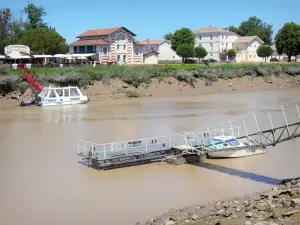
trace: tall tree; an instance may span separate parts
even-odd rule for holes
[[[208,53],[207,52],[205,48],[200,45],[201,46],[197,46],[194,50],[195,50],[195,55],[198,59],[199,57],[199,61],[207,56]]]
[[[191,29],[186,28],[182,28],[180,29],[175,31],[175,32],[172,37],[171,42],[172,40],[172,49],[177,52],[176,50],[179,45],[185,44],[194,46],[195,42],[194,38],[194,34]]]
[[[43,6],[37,6],[32,3],[28,2],[27,6],[24,8],[24,12],[26,13],[28,18],[28,22],[26,24],[26,28],[29,29],[35,29],[41,27],[47,27],[47,24],[43,21],[43,17],[47,15],[47,14]]]
[[[9,31],[10,26],[11,18],[12,17],[11,12],[9,8],[4,8],[6,9],[0,9],[0,54],[3,54],[4,52],[4,48],[7,44],[8,46],[9,41],[10,29]]]
[[[177,45],[176,54],[182,57],[184,63],[185,63],[187,58],[193,57],[195,52],[194,51],[194,45],[185,43],[184,44],[180,44],[178,47]]]
[[[265,43],[265,44],[270,45],[272,44],[272,39],[273,29],[272,25],[268,24],[264,22],[259,18],[255,16],[251,16],[247,21],[243,21],[238,28],[231,26],[230,25],[229,30],[238,34],[238,35],[245,36],[257,36],[261,38]]]
[[[39,54],[48,54],[65,53],[68,51],[67,47],[66,40],[55,31],[51,30],[47,28],[38,28],[36,29],[30,29],[25,31],[22,38],[21,42],[31,48],[31,51],[35,52]]]
[[[266,45],[261,45],[257,50],[257,54],[260,58],[261,57],[265,59],[265,63],[267,58],[267,57],[271,56],[273,52],[272,48],[270,47],[272,46]]]
[[[170,41],[172,40],[173,34],[170,32],[164,35],[164,39]]]
[[[278,54],[280,54],[285,53],[288,57],[288,61],[290,62],[291,61],[291,57],[300,54],[300,26],[297,24],[293,22],[289,23],[287,23],[280,29],[275,37],[275,42]]]

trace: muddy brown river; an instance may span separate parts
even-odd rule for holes
[[[99,102],[90,102],[84,105],[42,108],[38,107],[9,107],[1,109],[0,124],[0,225],[80,225],[85,224],[130,225],[138,221],[142,222],[155,216],[166,212],[172,208],[180,208],[194,204],[212,201],[265,189],[278,179],[300,175],[300,158],[299,139],[268,148],[266,154],[244,158],[219,160],[213,159],[205,161],[211,166],[183,165],[178,166],[160,163],[103,171],[97,171],[79,164],[77,154],[77,141],[81,139],[100,143],[153,136],[168,135],[173,132],[180,133],[191,130],[262,108],[287,101],[299,97],[300,89],[291,89],[273,92],[243,93],[206,95],[195,97],[119,100]]]

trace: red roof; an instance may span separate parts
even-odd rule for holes
[[[110,44],[106,41],[102,39],[99,39],[95,40],[78,40],[70,44],[69,46],[86,46],[101,45],[108,45]]]
[[[214,27],[210,27],[212,28],[201,28],[193,32],[196,33],[234,33],[232,32],[231,31],[218,28]]]
[[[163,41],[159,40],[144,40],[142,41],[135,41],[135,44],[138,45],[158,45]]]
[[[157,54],[160,54],[156,51],[144,51],[143,54],[146,55],[153,52]]]
[[[249,43],[255,39],[257,39],[262,43],[264,43],[259,37],[255,36],[241,36],[243,37],[239,37],[234,43]]]
[[[126,28],[124,27],[117,27],[115,28],[98,29],[94,30],[89,30],[83,33],[76,37],[78,38],[83,37],[100,36],[110,35],[115,32],[121,29],[123,29],[130,33],[134,36],[136,36],[137,35]]]

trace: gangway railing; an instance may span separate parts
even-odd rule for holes
[[[221,136],[229,135],[235,138],[249,147],[266,147],[271,145],[273,146],[284,141],[287,141],[300,136],[300,114],[299,109],[300,99],[297,99],[280,104],[242,116],[218,123],[193,131],[184,133],[186,137],[192,139],[191,146],[196,146],[207,151],[207,147],[216,146],[211,140],[215,137],[220,135]],[[224,146],[225,147],[218,150],[225,150],[229,148]]]

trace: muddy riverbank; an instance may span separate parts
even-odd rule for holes
[[[185,225],[192,224],[197,225],[208,224],[231,225],[278,225],[280,224],[285,225],[300,224],[300,178],[282,180],[279,184],[266,191],[233,198],[208,204],[196,205],[181,209],[171,211],[163,215],[154,218],[144,223],[137,223],[135,224],[156,225]]]
[[[112,80],[108,83],[104,83],[100,81],[96,82],[92,85],[85,89],[81,89],[83,93],[87,95],[91,101],[107,101],[119,99],[138,98],[158,98],[173,97],[196,96],[224,93],[222,94],[230,93],[234,93],[257,92],[264,91],[279,90],[298,87],[300,84],[300,77],[284,76],[277,76],[259,77],[245,76],[245,77],[229,79],[230,80],[220,79],[211,86],[205,85],[205,80],[198,80],[194,87],[192,87],[184,82],[180,82],[174,78],[165,78],[164,80],[154,79],[150,85],[135,88],[117,79]],[[14,99],[8,103],[16,106],[19,103],[15,100],[19,95],[21,100],[28,100],[32,99],[32,91],[29,89],[23,94],[17,91],[12,92],[4,97],[0,98],[0,106],[9,104],[3,100]]]

